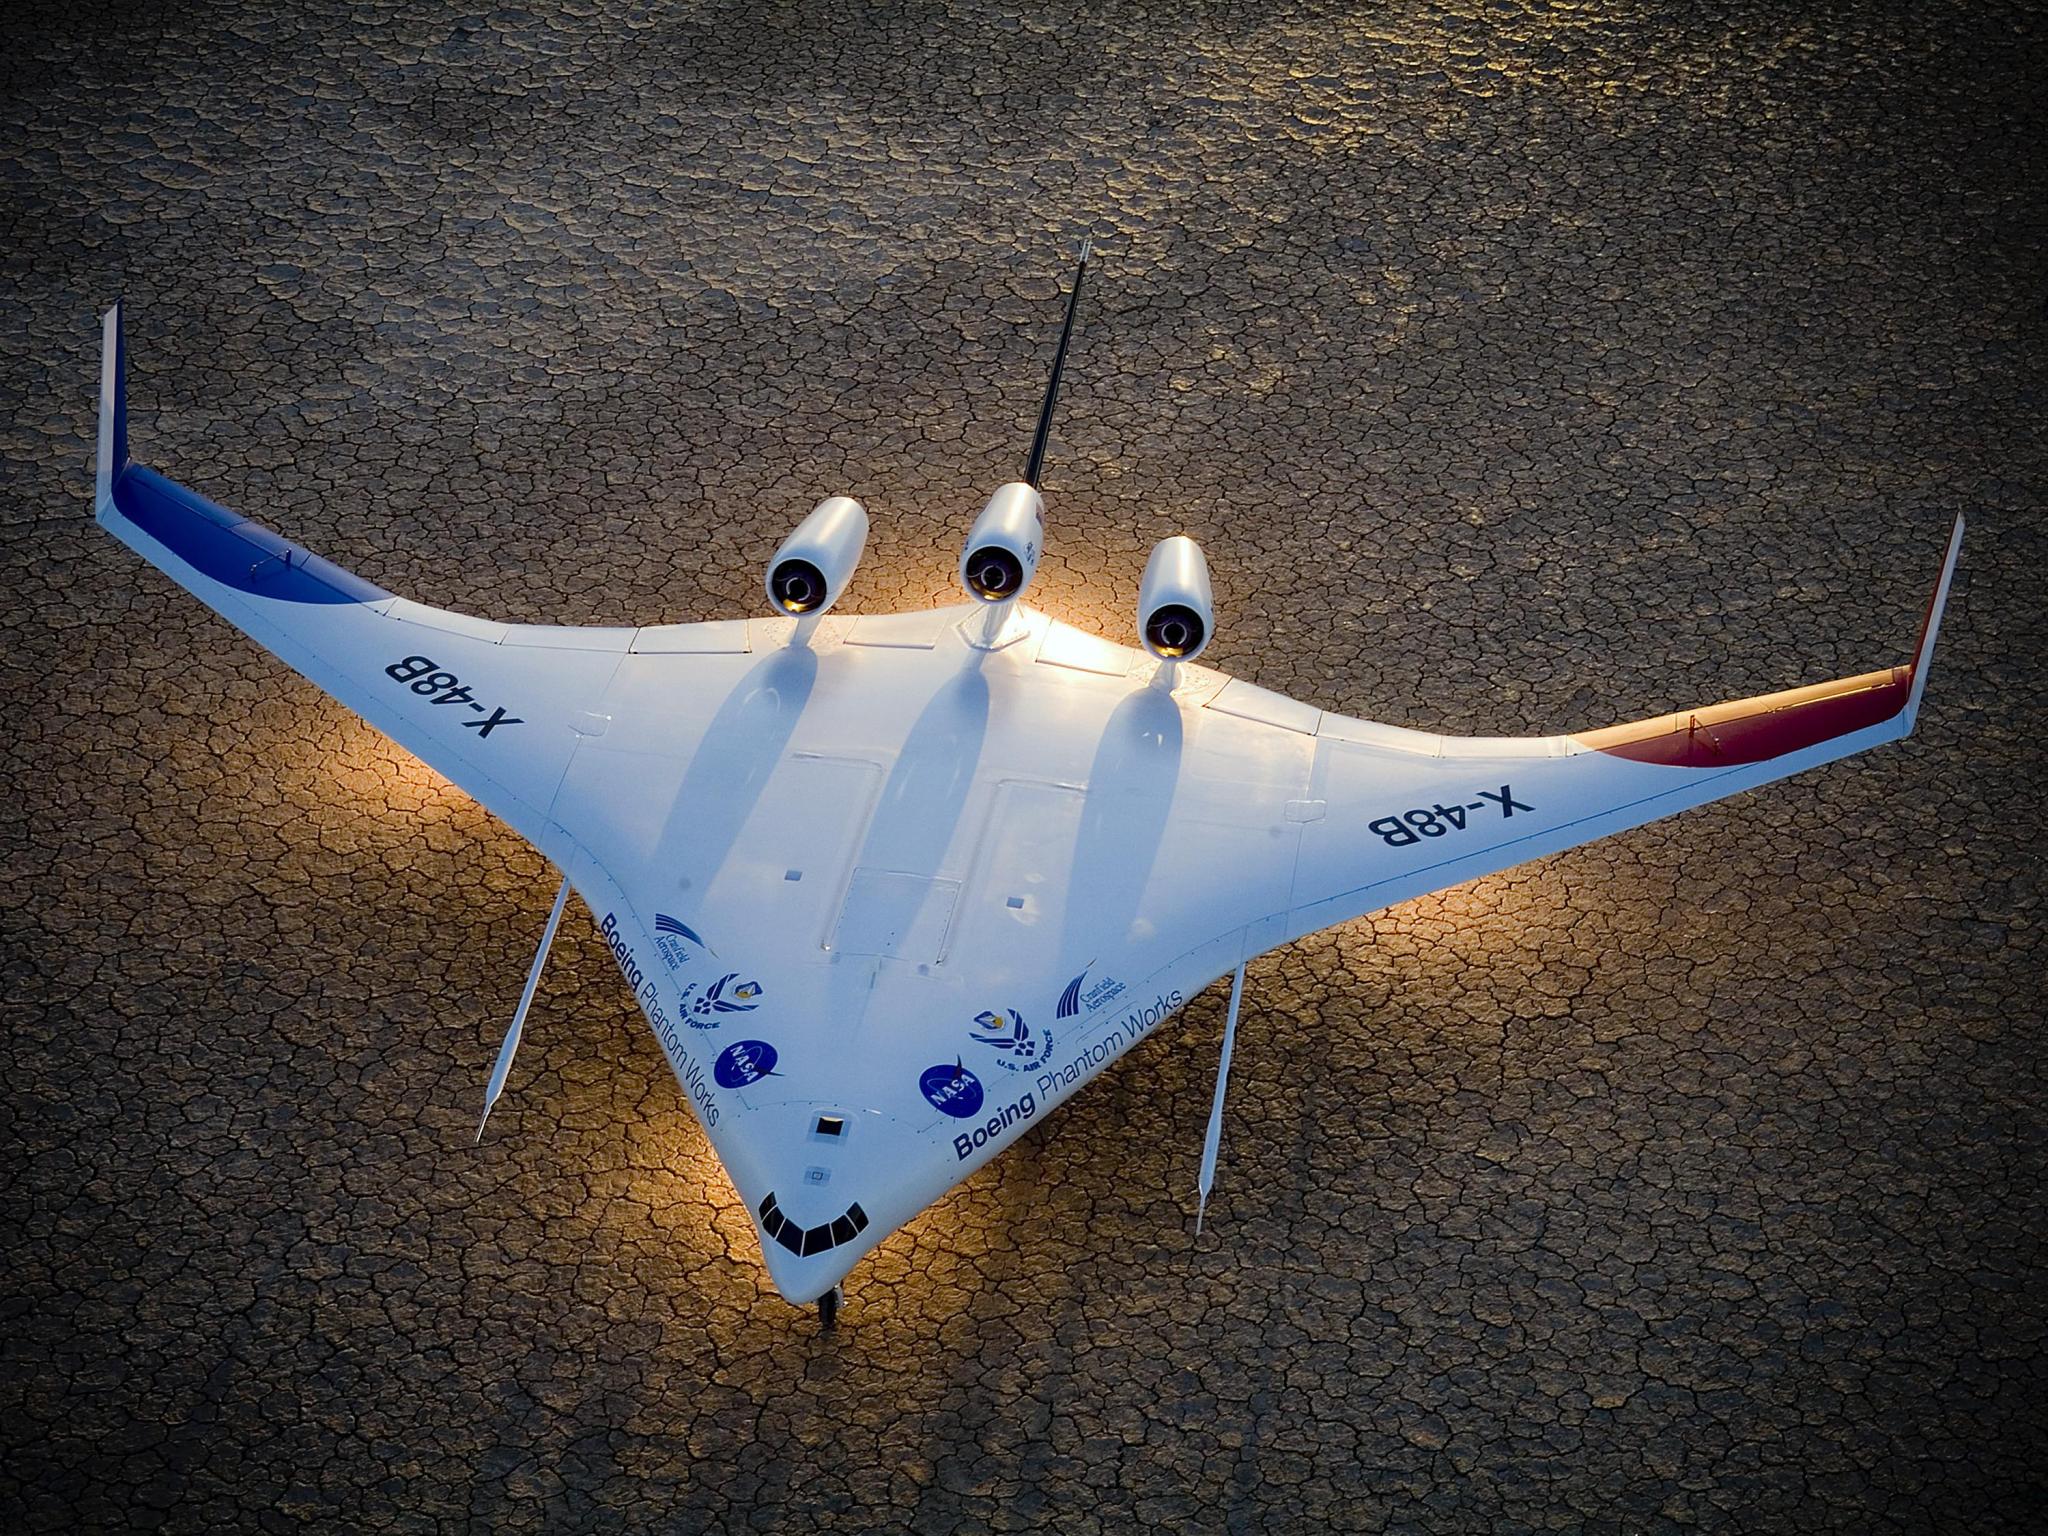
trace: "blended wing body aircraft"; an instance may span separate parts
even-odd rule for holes
[[[1331,925],[1903,737],[1912,730],[1963,528],[1957,520],[1913,662],[1862,676],[1582,734],[1521,739],[1438,736],[1340,716],[1197,665],[1214,625],[1206,565],[1190,539],[1163,541],[1146,570],[1133,647],[1073,629],[1021,605],[1045,542],[1039,471],[1060,374],[1057,361],[1025,478],[998,489],[963,545],[960,606],[848,618],[832,612],[861,552],[867,515],[843,496],[822,503],[779,550],[766,579],[771,617],[632,628],[519,626],[428,608],[385,591],[128,459],[119,306],[105,316],[95,511],[107,529],[245,633],[460,787],[536,846],[587,903],[708,1137],[756,1222],[769,1274],[788,1300],[819,1301],[829,1325],[839,1281],[867,1251],[998,1153],[1200,991],[1260,953]],[[545,953],[545,939],[486,1100],[501,1089]],[[1202,1186],[1208,1187],[1222,1100],[1220,1073]]]

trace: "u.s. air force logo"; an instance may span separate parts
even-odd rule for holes
[[[1051,1052],[1054,1042],[1050,1032],[1035,1032],[1015,1009],[996,1009],[977,1014],[970,1032],[976,1042],[994,1047],[999,1053],[998,1064],[1011,1071],[1031,1070],[1043,1064]]]
[[[688,1021],[693,1028],[708,1029],[717,1027],[721,1015],[750,1012],[759,1006],[763,989],[757,981],[740,981],[738,972],[724,974],[698,994],[696,982],[684,984],[681,995],[687,1005]]]

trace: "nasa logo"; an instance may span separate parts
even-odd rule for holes
[[[714,1063],[714,1079],[720,1087],[731,1089],[743,1088],[774,1073],[779,1054],[769,1042],[745,1039],[727,1046]]]
[[[951,1064],[942,1063],[928,1068],[921,1075],[919,1086],[925,1098],[944,1114],[957,1119],[972,1118],[979,1113],[984,1102],[984,1090],[977,1077],[957,1061]]]
[[[1022,1071],[1035,1068],[1044,1063],[1052,1049],[1054,1041],[1050,1033],[1035,1034],[1018,1011],[1012,1009],[985,1011],[977,1015],[970,1033],[975,1042],[992,1046],[1003,1053],[999,1064],[1011,1071]]]

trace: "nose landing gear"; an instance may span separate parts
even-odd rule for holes
[[[836,1320],[842,1296],[841,1287],[834,1286],[819,1297],[817,1301],[821,1331],[830,1332],[836,1330]]]

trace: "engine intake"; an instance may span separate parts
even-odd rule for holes
[[[822,614],[838,600],[861,558],[868,529],[867,513],[852,497],[836,496],[819,503],[783,542],[767,568],[764,585],[771,607],[779,613],[797,618]]]
[[[1161,661],[1192,661],[1206,648],[1214,629],[1213,595],[1206,559],[1198,543],[1186,536],[1173,536],[1159,542],[1150,556],[1141,586],[1138,610],[1138,628],[1143,647]]]
[[[959,580],[969,595],[988,604],[1018,598],[1034,577],[1044,537],[1044,504],[1037,490],[1022,481],[1005,484],[993,494],[967,535],[959,568]]]

